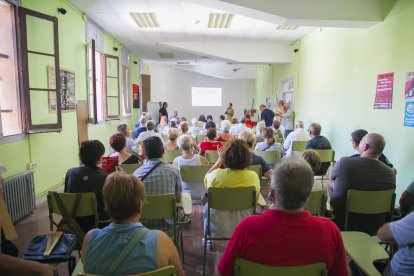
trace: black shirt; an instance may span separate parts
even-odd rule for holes
[[[161,116],[166,116],[168,119],[168,113],[166,108],[163,107],[159,109],[159,113],[161,113],[160,120],[161,118]]]
[[[133,164],[140,163],[140,161],[138,157],[134,155],[131,155],[128,159],[123,162],[122,164]]]

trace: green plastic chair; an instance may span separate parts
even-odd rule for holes
[[[140,163],[137,163],[133,164],[123,164],[119,165],[120,169],[121,167],[123,171],[127,174],[133,174],[134,171],[139,168],[142,164]]]
[[[256,190],[253,186],[251,187],[229,188],[217,188],[211,187],[208,189],[207,222],[206,230],[204,232],[204,244],[203,267],[203,274],[204,276],[206,271],[207,253],[207,245],[209,240],[229,240],[231,237],[211,237],[210,228],[210,209],[233,211],[239,211],[249,209],[251,208],[254,215],[256,212],[256,204],[257,200],[256,195]]]
[[[162,139],[164,143],[168,141],[169,139],[169,137],[167,135],[163,134],[161,134]]]
[[[141,215],[141,220],[155,220],[172,219],[173,223],[172,229],[173,231],[172,236],[170,236],[179,250],[184,263],[183,241],[182,239],[181,226],[183,223],[178,221],[178,214],[176,206],[176,194],[161,194],[159,195],[147,195],[143,209]]]
[[[333,149],[315,149],[316,153],[317,151],[320,157],[321,161],[322,162],[333,162]]]
[[[207,135],[203,135],[199,134],[200,135],[196,135],[196,142],[199,144],[205,140],[206,136]]]
[[[184,165],[180,167],[180,170],[182,181],[187,182],[204,182],[205,175],[206,175],[208,171],[212,166],[213,165],[208,164],[206,165],[198,165],[194,166],[188,165]]]
[[[236,276],[267,275],[290,276],[304,276],[302,275],[311,276],[315,276],[328,275],[327,272],[325,263],[318,263],[300,266],[269,266],[256,263],[252,262],[242,259],[238,258],[235,262],[234,269],[234,275]]]
[[[280,161],[281,155],[282,154],[278,151],[254,151],[254,154],[259,156],[263,158],[266,162],[267,163],[271,165],[277,164]]]
[[[349,217],[349,213],[366,214],[381,214],[388,213],[388,216],[391,220],[393,213],[395,201],[395,189],[392,189],[380,191],[372,191],[354,190],[350,189],[352,190],[348,190],[346,202],[345,218],[344,231],[348,230]]]
[[[302,152],[306,150],[306,145],[308,141],[292,141],[292,152]]]
[[[172,163],[176,157],[181,156],[182,154],[180,150],[166,150],[163,156],[163,160],[167,163]]]
[[[305,210],[309,211],[312,215],[316,215],[323,216],[326,206],[327,197],[324,191],[320,190],[316,190],[318,191],[313,191],[311,192],[307,203],[305,206]]]
[[[246,169],[253,171],[258,175],[260,181],[262,178],[262,166],[259,164],[255,164],[257,165],[251,165]]]
[[[218,160],[219,156],[217,151],[215,150],[206,150],[205,152],[205,156],[208,161],[212,164],[213,164]]]

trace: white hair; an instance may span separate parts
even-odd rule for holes
[[[265,127],[266,129],[266,125],[265,122],[261,121],[257,123],[256,128],[256,133],[261,133],[261,132]]]
[[[221,129],[223,132],[227,132],[229,131],[231,126],[231,122],[228,120],[223,120],[221,123]]]
[[[192,139],[190,135],[184,135],[186,134],[182,135],[178,138],[177,143],[180,149],[186,151],[190,149],[191,149],[192,145]]]

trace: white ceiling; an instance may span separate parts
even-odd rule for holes
[[[165,62],[170,65],[179,62],[189,62],[194,66],[207,62],[226,67],[226,62],[255,64],[262,63],[290,63],[292,55],[292,49],[290,44],[321,26],[328,27],[367,27],[382,21],[382,0],[254,0],[229,0],[225,1],[211,0],[116,0],[69,0],[108,33],[119,41],[130,50],[136,53],[147,63],[156,62]],[[131,16],[130,12],[154,12],[161,27],[158,28],[139,28]],[[218,12],[233,13],[234,17],[229,27],[225,29],[208,29],[209,14]],[[297,29],[292,31],[276,30],[278,26],[283,24],[288,25],[298,25]],[[163,59],[159,56],[160,52],[173,53],[174,59]]]

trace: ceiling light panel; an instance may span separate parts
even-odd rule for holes
[[[296,25],[280,25],[275,29],[277,30],[281,30],[292,31],[297,29],[299,27]]]
[[[130,13],[131,16],[137,25],[141,28],[156,28],[160,27],[160,24],[159,24],[155,14],[153,13]]]
[[[232,21],[234,15],[229,13],[210,13],[209,17],[208,28],[229,28],[230,25]]]

